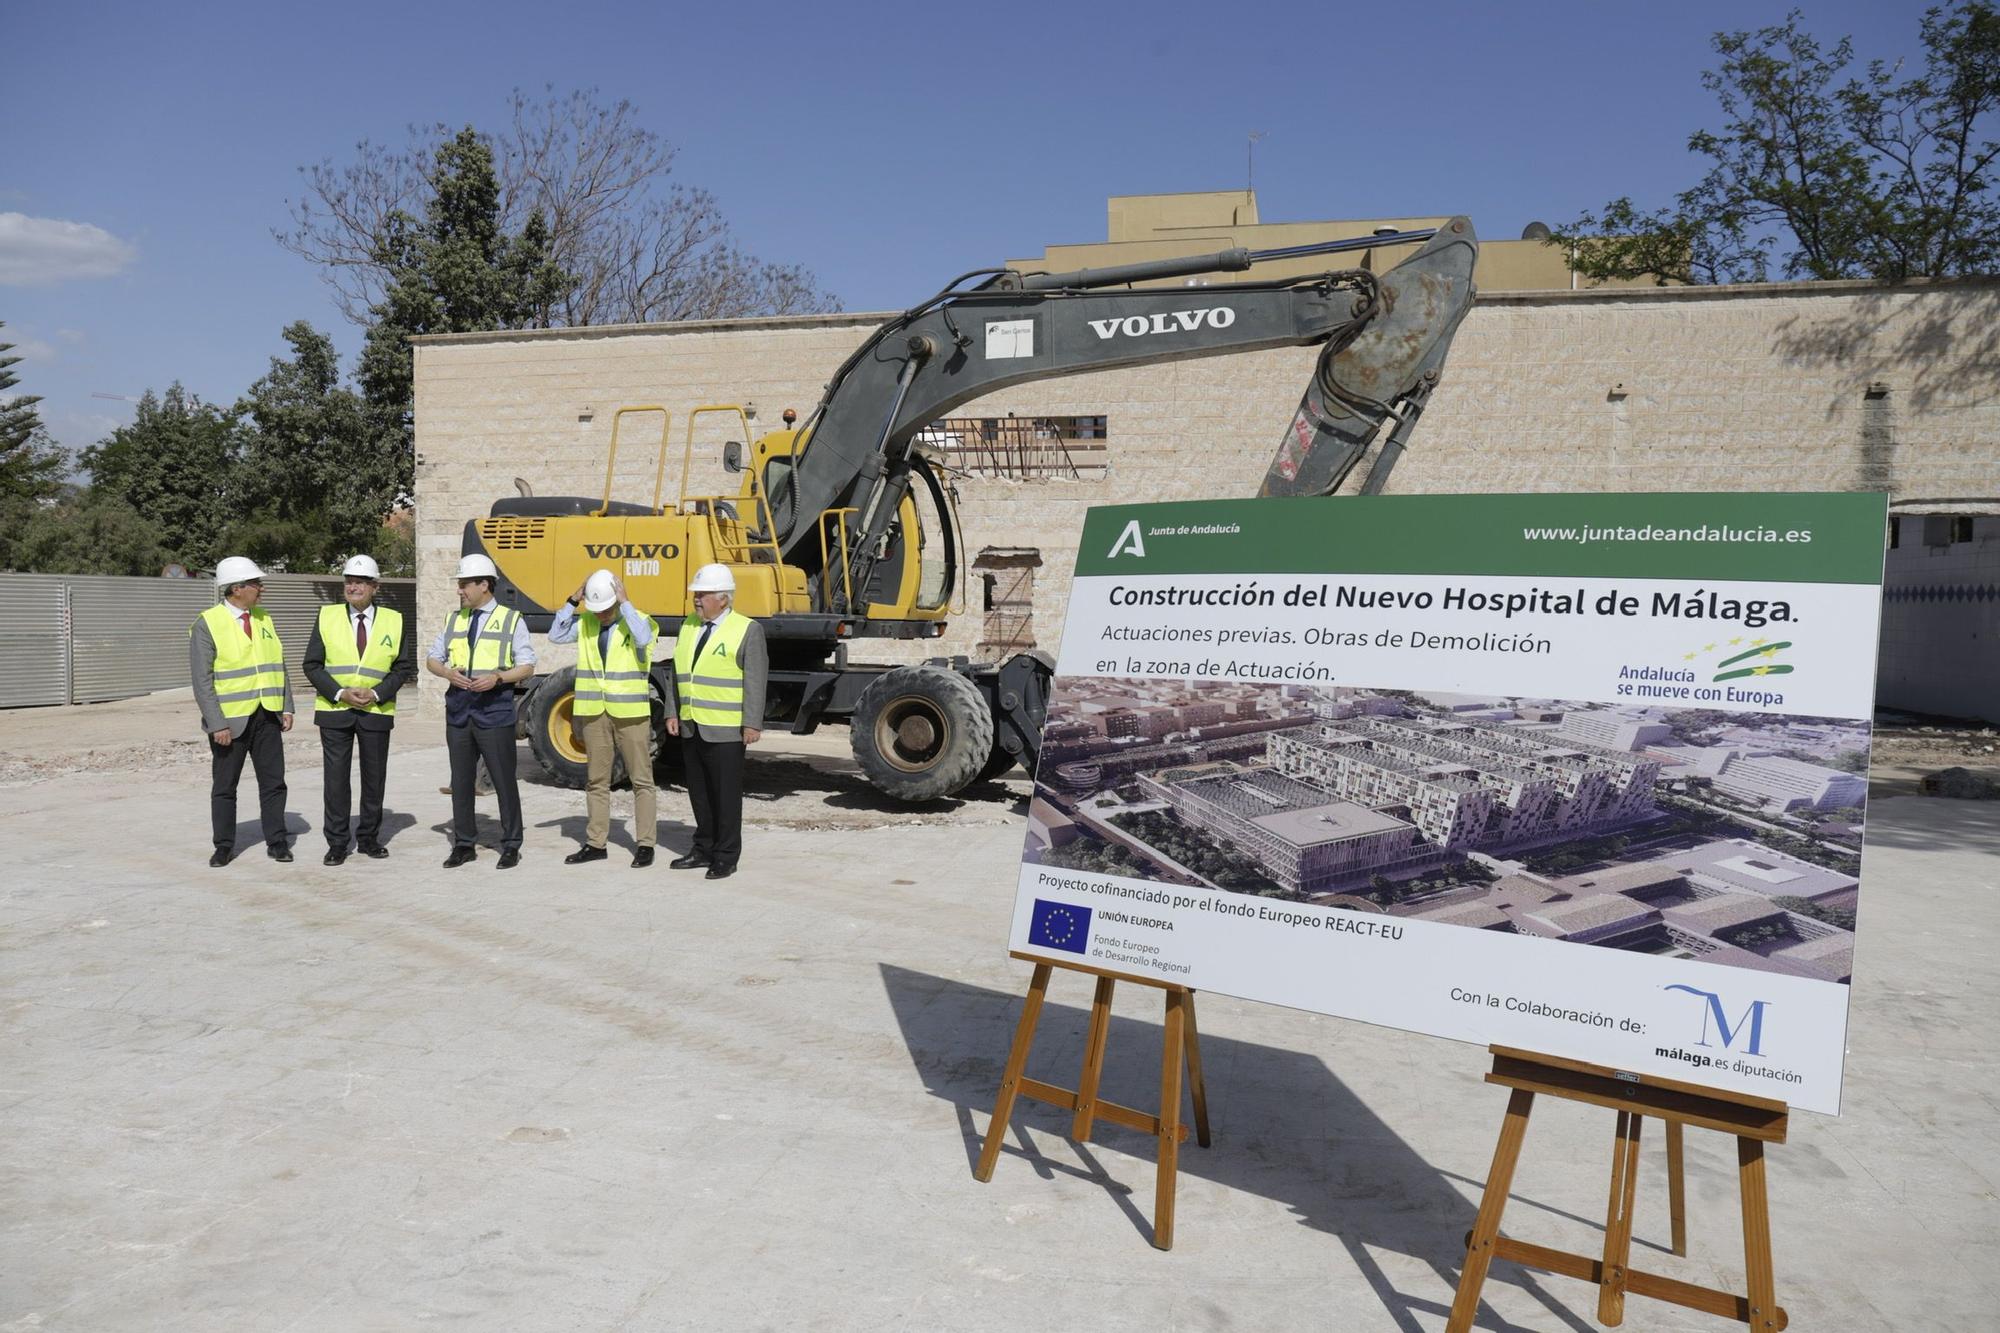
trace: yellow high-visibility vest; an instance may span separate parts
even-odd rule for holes
[[[328,672],[342,689],[378,688],[387,678],[402,648],[402,617],[399,611],[378,605],[373,608],[373,628],[366,653],[357,653],[353,640],[351,609],[344,603],[330,603],[320,609],[318,627]],[[315,712],[352,711],[392,716],[396,710],[394,700],[358,707],[328,699],[315,692]]]
[[[698,663],[693,658],[704,624],[697,615],[686,618],[678,631],[675,653],[675,671],[681,719],[704,725],[740,728],[744,725],[744,676],[738,654],[751,622],[747,617],[731,612],[715,623]]]
[[[226,603],[219,603],[202,613],[215,646],[213,673],[217,700],[224,718],[246,717],[260,708],[282,713],[287,702],[283,648],[270,616],[260,605],[251,609],[251,633],[245,636],[239,609]]]
[[[608,662],[599,656],[599,636],[603,623],[593,612],[584,609],[579,616],[579,653],[573,700],[573,716],[586,717],[606,713],[615,718],[648,717],[652,711],[648,681],[653,642],[639,648],[622,616],[615,620],[608,641]]]
[[[450,623],[447,644],[447,660],[451,666],[463,674],[476,679],[485,676],[496,675],[514,666],[514,636],[518,613],[496,604],[491,612],[484,615],[479,631],[478,642],[468,647],[468,632],[473,612],[462,609],[454,613]]]

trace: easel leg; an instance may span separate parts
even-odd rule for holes
[[[1535,1094],[1518,1088],[1512,1092],[1475,1225],[1469,1239],[1466,1260],[1447,1325],[1447,1333],[1469,1333],[1490,1264]]]
[[[1097,1096],[1107,1044],[1112,996],[1115,983],[1111,977],[1099,977],[1096,983],[1079,1086],[1077,1106],[1073,1117],[1072,1137],[1079,1142],[1089,1142],[1092,1133]]]
[[[1617,1120],[1600,1285],[1598,1320],[1606,1326],[1617,1327],[1623,1318],[1638,1169],[1640,1133],[1643,1117],[1638,1114],[1620,1111]]]
[[[975,1178],[983,1183],[990,1180],[1001,1149],[1052,971],[1050,964],[1036,964],[1003,1076],[993,1115],[975,1172]]]
[[[1742,1215],[1748,1285],[1748,1327],[1760,1333],[1774,1333],[1779,1328],[1768,1214],[1763,1142],[1745,1137],[1738,1137],[1738,1149]]]
[[[1684,1126],[1680,1121],[1668,1120],[1666,1124],[1666,1136],[1672,1252],[1678,1256],[1686,1256],[1687,1250],[1684,1165],[1683,1148]]]
[[[1181,1085],[1186,1009],[1186,991],[1172,990],[1166,992],[1161,1084],[1153,1245],[1162,1250],[1171,1249],[1172,1241],[1180,1127]]]
[[[1185,1000],[1186,1037],[1188,1076],[1192,1096],[1197,1142],[1202,1147],[1209,1147],[1211,1142],[1203,1072],[1202,1068],[1193,991],[1188,991]]]

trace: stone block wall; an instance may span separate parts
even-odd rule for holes
[[[1397,493],[1658,490],[1888,489],[1899,502],[1944,502],[2000,512],[2000,282],[1970,281],[1896,288],[1854,283],[1605,292],[1510,293],[1481,298],[1461,328],[1443,382],[1390,486]],[[539,494],[601,494],[613,408],[655,402],[675,413],[666,490],[675,494],[686,412],[700,403],[754,402],[760,428],[775,428],[786,405],[808,413],[832,369],[881,321],[875,314],[423,338],[416,349],[419,614],[427,635],[454,604],[451,577],[463,526],[522,478]],[[1014,387],[954,409],[960,416],[1107,415],[1110,465],[1100,480],[960,480],[967,564],[986,546],[1038,552],[1032,620],[1047,649],[1060,635],[1082,513],[1090,505],[1254,494],[1318,354],[1305,347],[1103,372]],[[629,419],[613,490],[622,498],[651,498],[657,440]],[[878,659],[976,651],[983,627],[977,579],[967,581],[967,606],[941,644],[869,647]],[[719,466],[720,425],[695,453],[695,491],[734,490]],[[427,701],[440,683],[423,676]]]

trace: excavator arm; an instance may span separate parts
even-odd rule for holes
[[[775,535],[787,561],[819,573],[818,514],[845,508],[857,513],[846,578],[825,580],[826,587],[866,589],[902,498],[925,463],[915,447],[919,431],[960,404],[1010,385],[1092,371],[1290,346],[1325,347],[1259,492],[1264,495],[1331,494],[1347,478],[1379,433],[1383,443],[1363,490],[1379,491],[1436,384],[1453,335],[1471,303],[1477,243],[1469,221],[1456,217],[1438,229],[1258,252],[1243,250],[1062,274],[1023,274],[1008,269],[966,275],[933,298],[883,325],[839,368],[801,432],[806,446],[771,497]],[[1275,259],[1401,244],[1424,239],[1416,254],[1383,275],[1356,268],[1299,279],[1189,287],[1133,288],[1135,282],[1244,270]]]

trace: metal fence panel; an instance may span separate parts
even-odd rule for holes
[[[0,708],[64,704],[69,698],[67,617],[64,579],[52,575],[0,574]]]
[[[72,674],[70,701],[78,704],[109,701],[189,685],[188,638],[191,622],[215,601],[213,586],[208,580],[102,576],[60,576],[70,589]]]
[[[188,686],[188,631],[194,620],[216,600],[214,585],[207,580],[104,576],[0,574],[0,707],[102,702]],[[300,667],[320,606],[341,600],[342,581],[338,576],[267,575],[262,603],[272,615],[285,648],[288,671],[298,692],[299,711],[311,710],[310,689]],[[421,634],[415,620],[414,579],[387,579],[378,594],[381,604],[402,611],[406,622],[404,667],[414,669]]]

